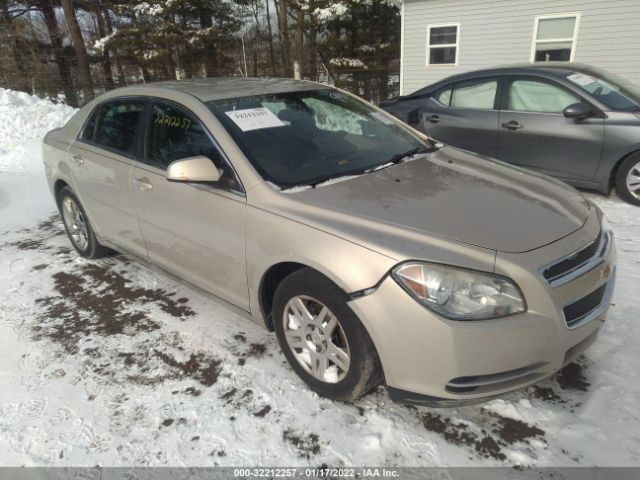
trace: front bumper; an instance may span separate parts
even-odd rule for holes
[[[477,403],[529,385],[548,377],[576,358],[593,343],[606,316],[615,284],[615,249],[612,238],[601,264],[562,286],[552,287],[541,275],[539,268],[596,239],[599,231],[599,222],[592,219],[581,230],[555,243],[534,251],[521,254],[498,254],[495,272],[513,278],[524,293],[528,306],[526,313],[500,319],[479,321],[452,321],[440,317],[425,308],[412,298],[390,277],[385,278],[374,293],[351,300],[349,305],[364,323],[376,347],[382,364],[389,393],[392,399],[406,403],[434,406],[445,406]],[[600,287],[605,292],[599,305],[591,311],[589,317],[576,327],[568,327],[563,309],[569,303],[581,298]]]

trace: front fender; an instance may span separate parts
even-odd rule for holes
[[[267,271],[274,265],[285,262],[294,262],[313,268],[327,277],[346,293],[358,291],[374,286],[398,262],[391,258],[324,231],[249,205],[246,217],[246,251],[248,284],[250,295],[251,312],[254,318],[262,318],[259,297],[261,281]]]

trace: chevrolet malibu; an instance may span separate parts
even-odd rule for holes
[[[128,87],[108,92],[79,110],[64,127],[48,133],[44,141],[45,172],[72,244],[82,257],[95,258],[115,249],[154,265],[229,302],[275,334],[291,367],[313,391],[335,400],[352,400],[384,382],[392,399],[406,403],[441,406],[475,403],[540,381],[575,359],[595,340],[610,304],[615,274],[614,241],[600,210],[571,187],[552,179],[435,142],[373,106],[339,90],[304,81],[260,79],[206,79]]]

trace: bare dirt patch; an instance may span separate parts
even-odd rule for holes
[[[54,237],[66,234],[63,226],[61,218],[57,213],[48,219],[39,223],[35,228],[22,229],[19,233],[23,233],[26,238],[24,238],[2,245],[16,248],[20,250],[27,251],[41,250],[46,251],[53,247],[46,245],[47,241]]]
[[[488,458],[493,458],[504,461],[506,457],[502,452],[500,446],[494,438],[488,435],[479,435],[469,430],[467,425],[460,423],[455,423],[450,419],[431,412],[427,412],[419,417],[426,429],[440,435],[448,442],[454,445],[472,447],[480,456]]]
[[[518,442],[522,442],[535,437],[543,438],[545,434],[543,430],[537,427],[518,420],[492,413],[491,416],[495,418],[497,422],[493,427],[493,431],[505,442],[510,445]]]
[[[297,433],[290,429],[288,429],[283,432],[283,440],[284,440],[294,446],[300,457],[309,459],[314,456],[320,453],[321,449],[318,435],[314,433],[311,433],[307,435]]]
[[[62,345],[72,354],[76,351],[78,341],[82,338],[95,334],[103,336],[114,335],[134,335],[140,332],[150,332],[160,328],[161,323],[153,319],[142,306],[153,303],[170,315],[183,319],[196,314],[189,306],[171,299],[164,290],[133,287],[125,277],[100,265],[88,264],[81,267],[78,273],[58,272],[53,275],[56,295],[37,299],[36,303],[43,307],[42,321],[32,327],[35,339],[47,338]]]
[[[273,408],[269,405],[266,405],[261,409],[253,414],[255,417],[262,418],[266,416],[271,410]]]
[[[575,390],[587,392],[591,384],[587,379],[585,375],[585,369],[582,364],[574,362],[566,366],[555,375],[554,379],[563,390]]]
[[[530,391],[533,397],[542,400],[553,403],[565,403],[567,402],[550,387],[544,387],[537,385],[531,387]]]
[[[177,360],[169,354],[157,350],[153,353],[170,367],[181,372],[183,378],[187,377],[195,379],[201,384],[205,386],[211,386],[217,381],[220,371],[220,361],[208,356],[204,352],[192,353],[187,361],[182,362]]]
[[[248,346],[244,345],[247,341],[245,335],[234,335],[234,340],[238,341],[242,345],[239,349],[237,345],[232,348],[232,352],[238,357],[238,365],[245,365],[248,358],[262,358],[267,352],[267,345],[263,343],[250,343]]]
[[[507,457],[503,451],[504,447],[520,442],[527,443],[528,439],[537,438],[544,440],[545,432],[541,429],[521,421],[499,415],[495,413],[482,410],[483,417],[488,419],[487,426],[478,433],[462,422],[456,422],[450,418],[431,412],[422,413],[417,416],[427,430],[438,434],[448,442],[457,446],[471,447],[479,456],[504,461]]]

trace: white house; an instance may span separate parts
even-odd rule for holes
[[[402,28],[400,94],[407,94],[452,74],[504,64],[518,64],[551,60],[572,61],[592,64],[609,70],[640,84],[640,0],[402,0]]]

